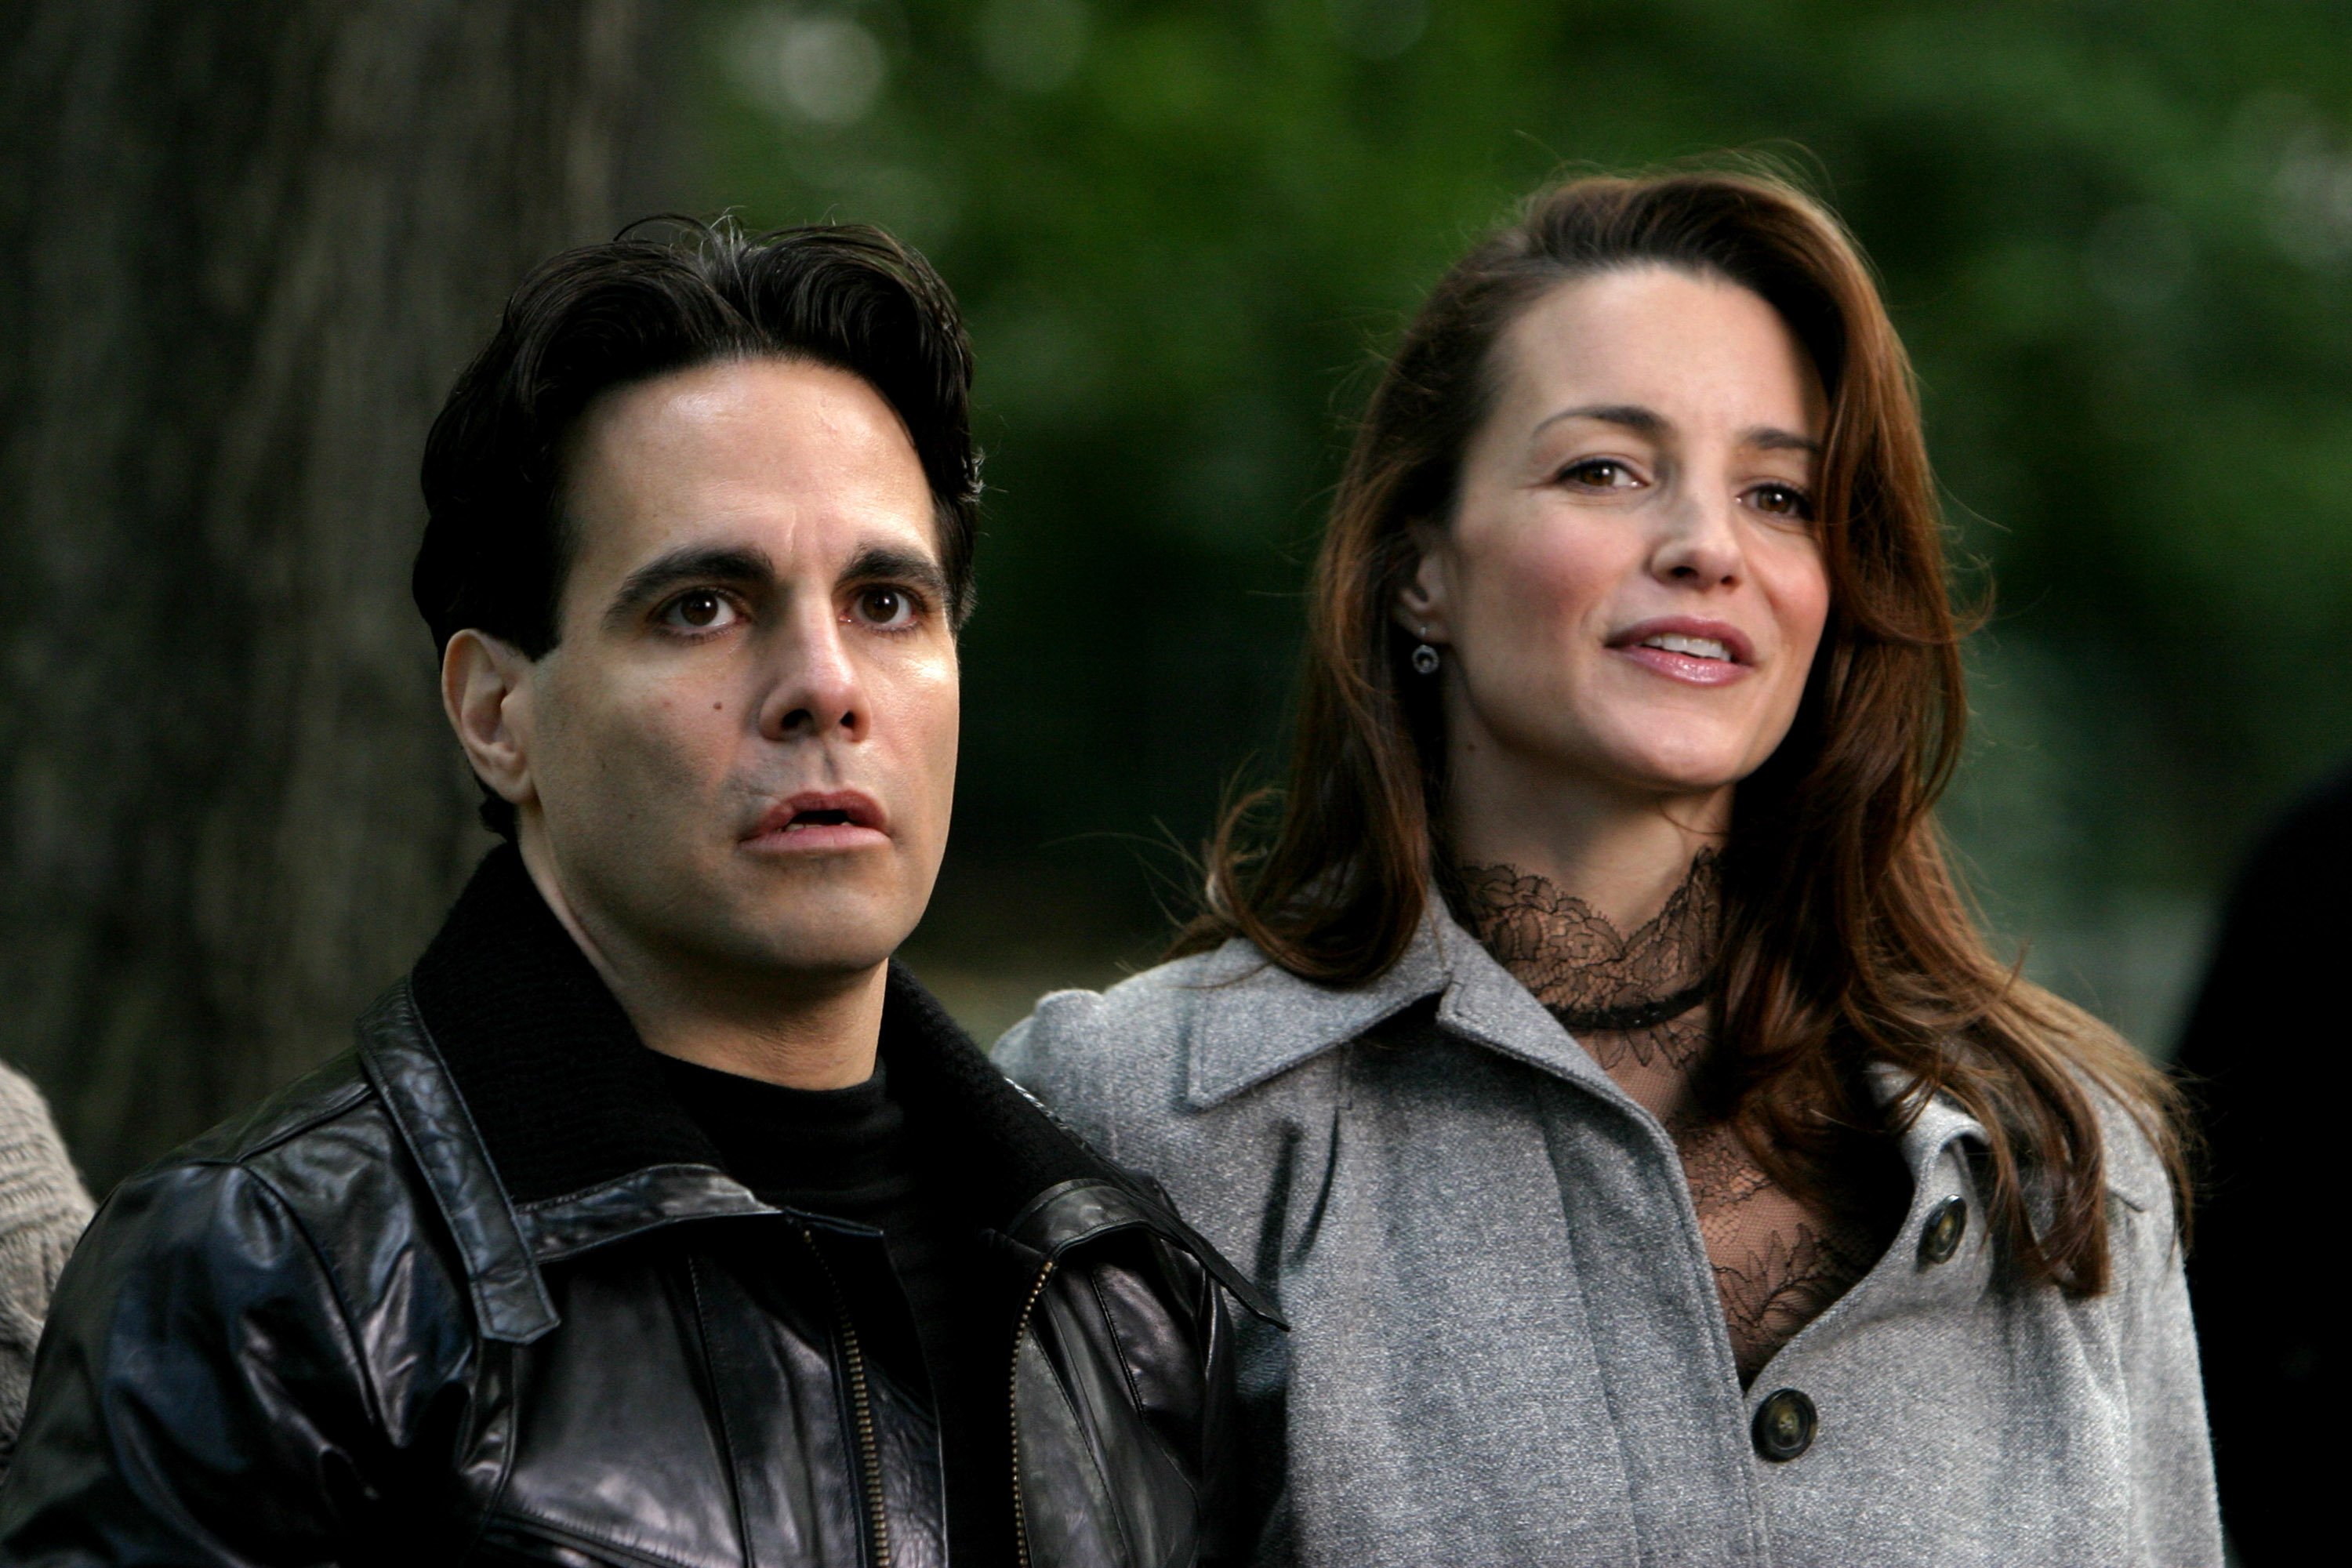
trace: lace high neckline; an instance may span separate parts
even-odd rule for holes
[[[1696,855],[1684,879],[1653,919],[1626,934],[1588,903],[1539,876],[1498,864],[1465,866],[1457,874],[1463,911],[1482,944],[1574,1032],[1643,1030],[1685,1014],[1703,999],[1719,940],[1722,902],[1718,858],[1713,850]]]

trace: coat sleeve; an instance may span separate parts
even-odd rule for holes
[[[2123,1348],[2129,1408],[2134,1510],[2146,1563],[2220,1567],[2223,1555],[2213,1467],[2196,1336],[2169,1190],[2160,1173],[2152,1172],[2129,1184],[2136,1194],[2114,1198],[2113,1245],[2116,1247],[2126,1329]],[[2153,1163],[2142,1147],[2131,1151]]]
[[[374,1514],[372,1402],[355,1336],[326,1268],[294,1210],[264,1179],[236,1164],[176,1164],[124,1184],[103,1207],[61,1277],[38,1355],[16,1463],[0,1489],[0,1564],[68,1568],[123,1563],[184,1568],[349,1562]]]
[[[45,1101],[29,1079],[0,1064],[0,1472],[4,1472],[23,1414],[34,1356],[49,1300],[67,1258],[91,1215],[91,1204],[68,1158]]]

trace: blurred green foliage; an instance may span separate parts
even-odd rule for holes
[[[1197,842],[1228,780],[1276,760],[1305,559],[1367,367],[1445,263],[1548,175],[1748,149],[1786,158],[1843,214],[1874,259],[1918,366],[1959,558],[1990,567],[1998,613],[1977,644],[1979,738],[1948,817],[1999,924],[2059,946],[2092,932],[2084,989],[2151,1029],[2167,1002],[2095,993],[2177,985],[2203,907],[2261,816],[2352,742],[2352,687],[2333,668],[2352,623],[2352,7],[2329,0],[2003,0],[1881,5],[1843,0],[1675,0],[1612,5],[1492,0],[809,0],[705,3],[696,18],[689,90],[708,201],[760,226],[835,216],[885,222],[937,259],[971,312],[992,497],[968,657],[967,738],[957,842],[930,941],[979,956],[1141,953],[1159,927],[1139,845]]]

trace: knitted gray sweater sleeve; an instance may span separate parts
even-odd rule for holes
[[[71,1163],[46,1103],[37,1088],[18,1072],[0,1063],[0,1472],[4,1472],[26,1407],[33,1357],[53,1288],[74,1245],[90,1218],[92,1204]]]

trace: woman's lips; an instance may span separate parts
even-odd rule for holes
[[[1657,674],[1687,684],[1710,687],[1728,684],[1746,678],[1753,669],[1753,647],[1746,635],[1727,623],[1676,616],[1644,621],[1610,638],[1609,648]]]
[[[1720,658],[1709,658],[1640,644],[1611,649],[1657,674],[1691,685],[1718,687],[1743,679],[1752,673],[1752,668]]]

